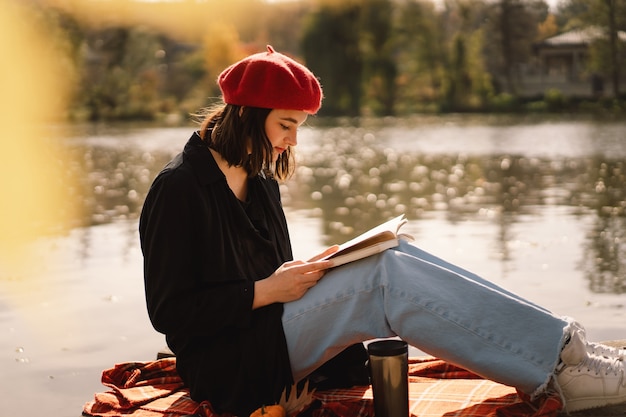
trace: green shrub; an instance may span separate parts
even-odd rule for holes
[[[531,112],[538,112],[536,113],[546,112],[548,108],[546,101],[542,100],[538,100],[540,101],[533,101],[526,104],[526,109]]]
[[[518,104],[517,98],[511,94],[507,93],[500,93],[500,94],[493,96],[489,99],[489,106],[492,111],[497,112],[503,112],[512,111],[517,108]]]
[[[561,111],[567,108],[567,100],[560,90],[552,88],[545,91],[544,96],[544,100],[548,111]]]

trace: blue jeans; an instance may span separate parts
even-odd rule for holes
[[[565,338],[576,324],[567,318],[562,318],[471,273],[448,263],[403,241],[398,248],[331,270],[299,300],[285,304],[283,322],[294,378],[298,381],[350,345],[375,338],[399,337],[422,351],[471,371],[483,377],[518,389],[533,396],[543,393],[554,373]]]

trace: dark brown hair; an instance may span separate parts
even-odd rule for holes
[[[272,161],[273,147],[265,131],[265,121],[272,109],[225,104],[204,110],[201,124],[200,135],[209,147],[220,153],[230,166],[243,166],[251,178],[261,173],[270,174],[281,180],[289,178],[294,170],[294,159],[290,148],[288,148],[280,155],[275,163]]]

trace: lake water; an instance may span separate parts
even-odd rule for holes
[[[559,313],[575,317],[587,327],[591,340],[626,338],[626,122],[605,120],[451,116],[333,122],[312,119],[299,135],[297,175],[281,187],[296,258],[308,258],[328,245],[343,241],[403,211],[411,221],[404,230],[414,236],[419,246],[490,279]],[[75,162],[66,166],[67,173],[78,180],[79,186],[71,192],[82,213],[60,236],[43,238],[33,245],[30,270],[21,276],[0,276],[0,358],[2,365],[0,416],[79,416],[83,404],[104,388],[100,383],[101,371],[119,362],[152,359],[165,344],[163,337],[152,330],[145,311],[137,219],[147,188],[164,163],[180,150],[195,127],[112,126],[76,126],[55,129]]]

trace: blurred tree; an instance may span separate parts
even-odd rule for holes
[[[204,82],[207,78],[207,71],[204,52],[198,45],[180,42],[162,35],[161,42],[163,49],[157,53],[159,58],[159,72],[162,77],[162,90],[159,98],[162,102],[161,107],[163,112],[167,114],[181,113],[188,114],[196,111],[206,99],[206,90],[202,88]]]
[[[599,37],[595,42],[594,48],[592,50],[592,65],[596,71],[601,71],[605,73],[611,81],[613,96],[616,98],[620,96],[621,66],[626,64],[626,43],[620,40],[618,30],[626,30],[626,3],[622,0],[589,0],[587,3],[588,11],[582,16],[589,24],[601,28],[604,36]]]
[[[459,111],[475,110],[484,107],[493,92],[490,75],[487,73],[484,54],[484,40],[482,22],[486,13],[486,5],[481,1],[451,0],[446,3],[445,21],[448,33],[452,37],[448,43],[446,65],[444,73],[444,80],[442,91],[442,104],[444,109]]]
[[[433,3],[413,0],[408,0],[399,4],[397,32],[398,39],[399,91],[399,98],[406,107],[410,102],[414,106],[415,102],[434,103],[438,101],[442,84],[443,70],[446,65],[445,58],[445,29],[441,19],[441,15],[436,11]]]
[[[302,50],[307,65],[321,80],[324,90],[325,99],[320,114],[333,115],[358,116],[361,110],[363,59],[360,49],[360,37],[359,24],[360,6],[351,2],[343,4],[323,4],[309,16],[303,28]]]
[[[395,58],[396,49],[393,22],[393,3],[389,0],[367,0],[362,3],[361,22],[361,47],[364,59],[364,92],[369,99],[368,104],[377,115],[393,115],[396,96],[396,78],[398,73]]]
[[[204,81],[207,87],[202,90],[208,91],[211,96],[219,96],[220,91],[216,83],[217,78],[223,69],[244,57],[247,54],[241,49],[238,31],[232,24],[225,24],[216,22],[207,26],[207,32],[202,41],[206,74],[206,78]]]
[[[62,69],[63,86],[58,88],[58,92],[64,95],[58,94],[59,105],[62,102],[66,110],[71,104],[75,96],[80,90],[80,82],[82,61],[81,56],[82,30],[80,23],[74,17],[54,9],[35,7],[31,5],[30,24],[47,32],[47,50],[55,56],[56,66]],[[67,116],[67,110],[65,111],[63,116]]]
[[[163,46],[157,35],[140,27],[134,28],[118,27],[90,33],[85,40],[85,58],[87,65],[84,70],[85,84],[83,95],[83,102],[87,109],[89,119],[94,120],[114,118],[119,119],[153,119],[158,111],[158,92],[161,78],[157,71]]]
[[[487,70],[486,65],[486,58],[484,54],[485,34],[484,28],[480,27],[472,32],[468,40],[468,57],[469,73],[472,84],[472,97],[470,97],[470,105],[475,109],[485,109],[494,94],[493,77]]]
[[[543,22],[538,25],[537,34],[536,40],[540,41],[555,35],[560,31],[557,24],[557,19],[554,14],[550,13]]]
[[[548,6],[544,0],[500,0],[490,7],[485,28],[490,34],[491,43],[487,45],[486,53],[489,58],[489,70],[499,78],[503,80],[505,91],[516,95],[521,87],[520,68],[529,60],[532,49],[532,44],[537,37],[539,24],[545,21],[548,14]]]
[[[140,28],[129,30],[121,65],[115,68],[120,73],[118,94],[120,99],[117,112],[124,118],[143,119],[153,119],[160,111],[160,99],[159,95],[162,85],[163,77],[159,70],[163,56],[163,47],[159,34]]]
[[[521,91],[521,74],[531,57],[533,42],[556,33],[558,29],[593,25],[608,29],[605,36],[592,46],[590,68],[613,80],[614,92],[619,93],[620,69],[625,57],[616,31],[626,27],[626,0],[563,0],[554,15],[549,14],[545,0],[445,0],[435,3],[429,0],[301,0],[286,2],[268,2],[264,0],[214,0],[148,3],[129,0],[82,2],[62,0],[30,0],[39,7],[54,3],[47,13],[58,22],[68,52],[63,56],[77,93],[72,114],[79,119],[145,118],[152,119],[171,113],[189,114],[220,94],[214,80],[224,67],[245,55],[264,50],[266,44],[272,44],[277,50],[305,62],[320,78],[326,93],[321,115],[357,116],[363,113],[378,115],[424,111],[485,109],[496,93]]]
[[[599,8],[600,20],[605,16],[608,17],[608,43],[610,70],[613,89],[613,96],[617,99],[620,95],[620,71],[621,63],[624,62],[624,57],[620,57],[620,50],[624,45],[620,44],[618,32],[619,28],[623,22],[618,22],[618,15],[623,18],[626,7],[623,0],[604,0]]]
[[[558,3],[557,9],[555,14],[557,25],[563,31],[568,31],[574,29],[584,27],[583,18],[587,10],[587,1],[563,0]]]
[[[302,43],[302,30],[304,22],[312,7],[309,1],[302,1],[293,1],[277,2],[269,7],[265,6],[266,14],[265,23],[259,40],[265,41],[273,46],[278,51],[294,55],[300,55]]]
[[[470,94],[471,86],[471,80],[468,73],[468,69],[466,45],[466,40],[464,34],[458,33],[455,38],[452,45],[451,56],[451,64],[447,72],[447,79],[445,95],[446,108],[452,110],[462,110],[467,108],[467,100]]]
[[[626,64],[626,43],[620,40],[619,31],[626,31],[626,1],[622,0],[570,0],[561,4],[559,10],[564,19],[568,21],[568,28],[590,29],[595,38],[590,49],[590,55],[589,70],[611,80],[612,92],[615,98],[620,96],[621,67]]]
[[[83,83],[84,88],[80,98],[84,105],[88,119],[94,121],[111,116],[118,103],[116,92],[120,89],[116,81],[118,77],[116,69],[122,63],[123,49],[127,36],[127,30],[116,28],[86,34],[83,50],[84,54]]]

